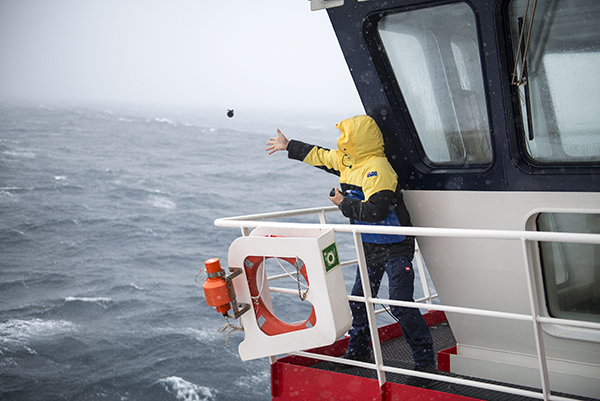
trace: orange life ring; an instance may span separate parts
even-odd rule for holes
[[[273,257],[253,256],[247,256],[244,262],[245,271],[251,296],[253,300],[253,304],[258,325],[263,332],[270,336],[306,329],[312,327],[316,324],[316,316],[314,306],[307,320],[294,323],[287,323],[276,317],[265,305],[259,290],[257,282],[257,271],[263,261]],[[308,284],[308,279],[306,271],[306,267],[303,263],[299,270]],[[278,259],[284,260],[293,265],[300,259],[283,257]]]

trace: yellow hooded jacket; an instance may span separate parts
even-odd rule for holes
[[[357,222],[375,223],[384,220],[391,210],[396,214],[400,224],[404,226],[410,226],[410,217],[402,199],[402,193],[398,189],[397,176],[385,155],[383,137],[382,133],[375,121],[370,117],[365,115],[359,115],[342,121],[335,126],[342,131],[337,143],[338,149],[331,150],[297,141],[292,139],[288,147],[288,158],[299,160],[334,174],[339,175],[342,192],[347,196],[340,205],[340,209],[345,216],[350,218],[352,223]],[[414,249],[414,240],[410,237],[408,241],[404,241],[402,248],[407,248],[399,254],[411,257]],[[352,192],[357,192],[364,194],[364,200],[360,200],[353,196],[348,196]],[[403,236],[396,236],[399,243],[403,240]],[[368,244],[364,248],[368,252]]]

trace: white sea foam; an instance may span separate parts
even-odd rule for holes
[[[18,230],[12,229],[10,229],[9,232],[18,234],[19,235],[26,238],[28,236],[23,232]],[[1,194],[2,194],[1,190],[0,193]]]
[[[129,284],[129,285],[137,290],[140,290],[141,291],[145,289],[141,287],[132,282],[132,283]]]
[[[155,118],[156,123],[157,122],[161,122],[166,123],[171,125],[176,126],[176,123],[171,120],[170,120],[166,118]]]
[[[167,391],[175,396],[179,401],[207,401],[216,400],[215,391],[210,388],[194,384],[176,376],[172,376],[158,380],[158,383],[162,384]]]
[[[159,196],[150,196],[149,199],[150,204],[155,207],[165,209],[174,209],[178,206],[173,202],[163,197]]]
[[[270,382],[270,371],[266,370],[253,375],[238,377],[234,383],[237,387],[245,388],[254,389],[258,387],[261,387]]]
[[[6,322],[0,324],[0,335],[13,338],[28,338],[32,336],[46,336],[64,333],[73,330],[75,326],[72,322],[61,320],[43,320],[38,318],[30,320],[11,319]]]
[[[35,153],[23,150],[7,150],[2,153],[8,156],[19,157],[20,157],[28,159],[32,159],[36,157]]]
[[[65,298],[65,302],[75,302],[73,301],[88,302],[102,304],[112,301],[111,300],[110,298],[100,297],[72,297],[70,296]]]
[[[17,366],[18,364],[15,358],[4,358],[0,364],[0,369]],[[0,349],[0,355],[3,355],[3,353]]]
[[[209,331],[211,330],[201,330],[193,328],[187,328],[184,330],[184,334],[189,335],[193,337],[197,340],[201,342],[205,342],[208,340],[212,340],[218,337],[219,336],[217,330]]]
[[[61,320],[49,320],[35,319],[29,320],[11,319],[0,324],[0,350],[4,349],[7,350],[16,346],[25,350],[31,354],[37,354],[34,350],[28,347],[27,345],[31,338],[47,337],[74,331],[76,327],[72,322]]]

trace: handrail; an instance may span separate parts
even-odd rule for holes
[[[214,221],[215,226],[224,227],[255,228],[259,226],[278,228],[286,227],[290,228],[331,229],[336,232],[357,233],[374,233],[404,235],[412,236],[458,238],[516,240],[577,243],[592,244],[600,244],[600,234],[567,233],[532,231],[477,229],[436,228],[418,227],[403,227],[364,225],[336,224],[295,223],[269,222],[258,220],[245,219],[245,217],[263,216],[255,215],[253,216],[241,216],[237,218],[221,218]],[[329,212],[325,207],[316,209],[306,209]],[[294,213],[287,216],[297,216],[301,213]],[[285,215],[279,215],[276,217],[285,217]],[[266,220],[268,217],[261,218]]]
[[[380,385],[385,384],[385,371],[455,383],[547,400],[573,400],[575,399],[551,395],[545,349],[541,333],[541,324],[552,324],[600,330],[600,323],[578,321],[540,316],[538,302],[535,296],[534,282],[530,274],[529,249],[526,242],[535,241],[600,244],[600,234],[565,233],[532,231],[414,227],[403,227],[339,224],[326,224],[325,213],[340,211],[337,206],[328,206],[279,212],[249,215],[216,219],[214,225],[221,227],[239,227],[244,235],[249,235],[248,229],[258,227],[320,229],[324,229],[353,234],[358,260],[343,263],[344,265],[358,263],[365,296],[361,297],[349,295],[348,300],[366,302],[367,312],[375,356],[375,364],[371,364],[352,361],[346,359],[299,351],[291,354],[369,368],[376,370]],[[432,304],[431,299],[436,296],[430,296],[424,268],[421,264],[417,263],[425,295],[424,299],[427,303],[400,301],[372,297],[369,290],[367,269],[362,244],[361,233],[396,234],[419,237],[465,238],[475,239],[521,240],[525,262],[531,314],[511,313],[446,305]],[[516,389],[512,387],[488,384],[470,380],[449,377],[384,366],[382,358],[375,318],[375,313],[380,313],[384,310],[374,311],[374,304],[391,305],[516,320],[532,322],[538,357],[538,368],[540,373],[542,392]],[[320,224],[308,223],[274,222],[265,220],[312,214],[318,214]],[[286,293],[290,290],[281,288],[270,288],[274,292]],[[275,279],[280,277],[269,277]]]

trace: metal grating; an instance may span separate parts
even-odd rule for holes
[[[489,401],[524,401],[537,400],[534,398],[526,397],[445,382],[436,381],[426,388],[431,390]],[[414,365],[410,348],[402,336],[381,343],[384,362],[386,366],[408,369],[412,369]],[[434,349],[437,359],[437,352],[457,345],[448,321],[430,327],[434,342]],[[336,369],[336,365],[330,362],[322,362],[311,367],[322,370],[332,371],[365,378],[377,380],[377,374],[375,370],[353,367],[341,370]],[[463,378],[476,381],[507,386],[532,391],[541,391],[538,389],[513,385],[470,377],[466,377],[444,372],[439,372],[440,375]],[[386,372],[386,380],[392,383],[405,384],[407,376]],[[572,398],[584,401],[595,401],[590,398],[567,395]],[[553,392],[553,395],[566,395]]]

